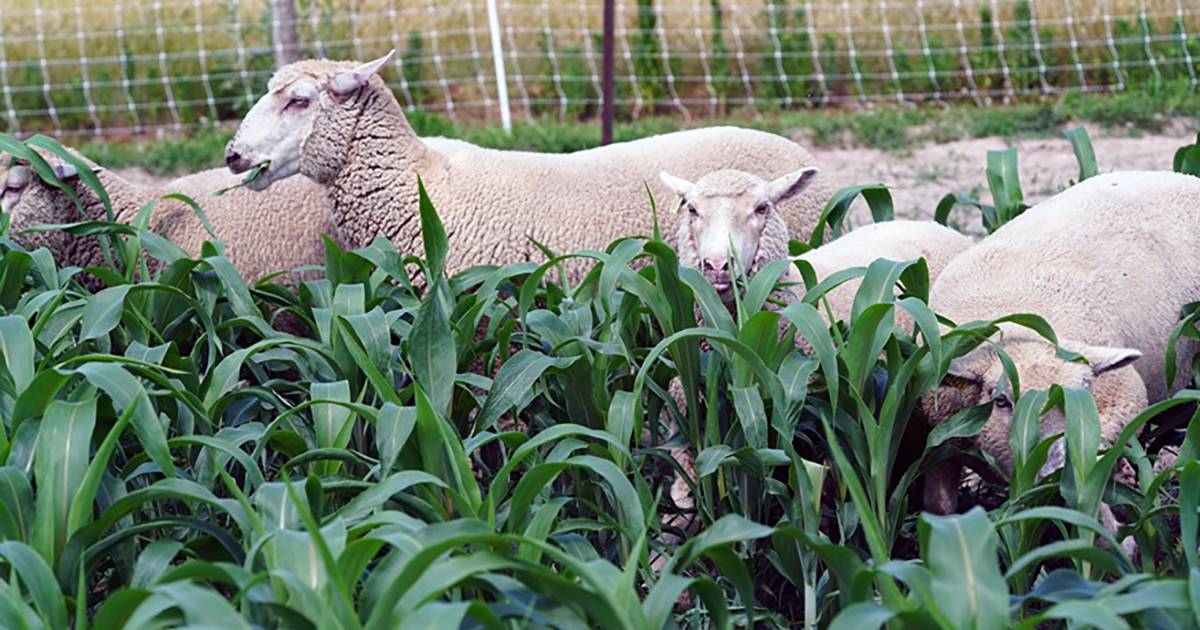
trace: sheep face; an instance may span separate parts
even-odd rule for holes
[[[273,183],[302,172],[310,176],[304,169],[304,146],[316,130],[325,130],[329,125],[322,123],[329,110],[343,105],[355,94],[369,85],[372,79],[391,57],[391,53],[384,57],[358,66],[347,62],[301,61],[282,68],[272,79],[268,92],[251,109],[226,148],[225,163],[234,174],[240,174],[265,164],[266,168],[249,186],[255,190],[265,190]]]
[[[676,211],[681,213],[677,237],[681,263],[700,270],[725,301],[731,301],[735,277],[752,275],[766,263],[787,257],[788,229],[777,205],[803,192],[820,172],[815,168],[806,168],[769,182],[741,171],[716,171],[693,183],[662,172],[659,178],[679,196]]]
[[[6,213],[11,213],[20,201],[21,197],[32,181],[33,173],[29,167],[22,165],[16,165],[9,170],[5,178],[3,188],[0,192],[0,208]]]
[[[992,402],[991,414],[984,427],[973,440],[981,450],[994,458],[1005,475],[1012,474],[1013,460],[1009,445],[1014,412],[1012,386],[1004,376],[1003,365],[994,346],[988,344],[954,361],[945,383],[926,396],[921,402],[931,423],[936,424],[967,407]],[[1141,357],[1141,353],[1135,349],[1106,347],[1063,342],[1063,348],[1084,355],[1088,363],[1067,361],[1059,357],[1054,345],[1040,338],[1008,336],[998,344],[1016,365],[1021,391],[1048,390],[1054,385],[1070,388],[1092,389],[1094,379],[1098,376],[1127,366]],[[1062,433],[1066,426],[1061,410],[1055,409],[1042,416],[1039,433],[1042,439]],[[1064,442],[1060,440],[1053,445],[1041,474],[1046,474],[1062,466],[1065,460]],[[1128,382],[1141,383],[1139,377]],[[1136,399],[1136,391],[1128,395]]]
[[[10,233],[16,242],[27,249],[45,247],[62,255],[66,255],[85,245],[85,241],[95,241],[90,237],[78,237],[59,230],[21,234],[26,230],[39,225],[51,225],[73,223],[81,220],[78,208],[66,192],[41,180],[28,166],[19,165],[11,169],[6,180],[3,199],[5,212],[11,213]],[[74,167],[66,164],[53,165],[56,176],[66,184],[75,188],[78,182],[78,174]],[[90,201],[89,195],[82,198]],[[100,216],[88,216],[93,219]]]

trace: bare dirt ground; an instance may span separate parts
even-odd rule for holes
[[[990,204],[986,175],[986,155],[988,150],[1002,149],[1015,145],[1018,149],[1018,165],[1025,201],[1031,205],[1052,196],[1066,187],[1071,179],[1078,178],[1078,166],[1071,145],[1065,138],[1019,140],[1012,144],[1001,138],[981,138],[915,147],[898,153],[858,147],[813,150],[824,171],[836,177],[838,185],[884,183],[891,189],[897,218],[931,219],[939,201],[948,193],[964,194]],[[1171,170],[1173,154],[1181,146],[1195,142],[1195,121],[1176,121],[1159,133],[1121,137],[1097,128],[1088,128],[1101,173],[1119,170]],[[960,208],[951,215],[951,223],[966,232],[981,235],[982,229],[977,210]],[[860,198],[851,216],[855,225],[871,219],[865,205]]]
[[[137,184],[147,186],[155,186],[164,184],[175,178],[168,177],[161,177],[151,174],[141,167],[127,167],[125,168],[113,169],[116,174],[128,181]]]

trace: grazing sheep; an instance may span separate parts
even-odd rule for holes
[[[335,222],[350,246],[364,246],[379,234],[389,238],[405,253],[422,252],[418,202],[417,175],[421,177],[452,241],[446,268],[452,273],[472,265],[508,263],[542,258],[529,236],[558,253],[603,248],[616,238],[651,233],[653,224],[644,182],[650,181],[658,199],[666,197],[653,176],[666,167],[686,176],[698,176],[715,169],[734,167],[773,177],[815,162],[812,156],[797,144],[773,134],[734,128],[709,128],[675,133],[563,155],[491,150],[456,143],[451,151],[422,143],[409,125],[395,97],[376,75],[386,57],[357,67],[347,62],[301,61],[281,68],[271,80],[269,92],[251,109],[227,149],[226,160],[233,173],[242,173],[260,165],[268,165],[253,187],[262,190],[299,172],[326,187]],[[791,234],[804,238],[812,231],[833,188],[823,182],[803,198],[782,207]],[[571,276],[586,268],[582,261],[570,261]]]
[[[768,263],[787,257],[787,232],[776,205],[803,192],[819,174],[817,169],[808,167],[768,182],[747,173],[729,170],[714,172],[692,183],[663,172],[659,178],[678,195],[678,209],[687,211],[680,217],[677,237],[680,264],[700,270],[716,289],[722,300],[732,309],[735,273],[751,277]],[[879,257],[901,261],[925,257],[931,278],[935,278],[951,259],[971,246],[972,240],[951,229],[931,222],[895,221],[864,226],[799,257],[811,264],[820,280],[844,269],[867,266]],[[860,278],[843,284],[826,294],[834,319],[849,319]],[[668,493],[675,505],[687,511],[695,506],[686,480],[677,473]],[[798,282],[778,294],[786,301],[797,301],[803,297],[804,286],[795,267],[789,266],[780,281]],[[670,454],[690,477],[694,477],[694,458],[689,448],[673,449]],[[663,524],[694,534],[695,522],[684,514],[665,516]],[[669,392],[679,409],[686,414],[686,400],[678,377],[670,383]],[[897,312],[897,324],[911,332],[914,323],[902,310]],[[679,535],[666,533],[662,542],[675,545],[682,541]],[[736,252],[734,272],[729,269],[731,243]],[[799,335],[796,341],[806,353],[812,349]],[[665,560],[659,557],[653,567],[660,569]]]
[[[28,185],[32,173],[26,166],[16,170],[5,161],[0,172],[0,182],[4,182],[0,188],[0,211],[6,214],[10,213],[19,201],[21,194]]]
[[[731,243],[737,254],[734,264],[739,274],[752,278],[765,264],[787,257],[788,237],[782,219],[774,208],[780,202],[800,194],[817,176],[819,170],[809,167],[768,182],[744,172],[728,170],[709,174],[693,183],[662,172],[661,179],[679,197],[678,209],[687,211],[679,222],[677,238],[680,264],[701,271],[714,286],[722,300],[732,308],[734,299],[732,274],[728,267]],[[797,258],[809,262],[820,280],[839,271],[856,267],[865,267],[878,258],[901,261],[922,258],[926,260],[931,280],[936,278],[951,259],[971,246],[970,238],[934,222],[891,221],[864,226]],[[849,319],[860,278],[843,283],[826,294],[833,316],[840,320]],[[790,266],[780,280],[790,282],[792,295],[783,295],[784,300],[797,301],[803,297],[804,289],[798,270]],[[906,312],[897,310],[897,324],[911,333],[913,322]],[[802,339],[798,339],[804,351],[810,349]]]
[[[1178,390],[1183,379],[1166,382],[1164,359],[1169,333],[1179,320],[1182,305],[1200,299],[1200,217],[1200,179],[1167,172],[1121,172],[1092,177],[1029,210],[949,263],[931,290],[931,307],[955,323],[994,319],[1011,313],[1034,313],[1048,320],[1065,349],[1083,354],[1088,364],[1061,359],[1051,344],[1028,329],[1004,323],[998,343],[1017,365],[1021,390],[1046,390],[1052,385],[1090,388],[1097,402],[1103,436],[1111,442],[1130,419],[1150,403],[1161,401]],[[933,425],[972,405],[993,401],[991,416],[974,443],[997,460],[1002,471],[1011,475],[1010,429],[1013,416],[1011,385],[1000,388],[1002,365],[992,344],[986,344],[953,362],[948,381],[921,401]],[[925,509],[947,514],[956,511],[960,462],[945,462],[926,479]],[[1062,412],[1054,411],[1042,418],[1041,438],[1063,432]],[[1188,374],[1197,342],[1184,340],[1178,358],[1179,374]],[[1043,474],[1063,465],[1065,446],[1056,441]]]
[[[259,195],[239,188],[214,198],[214,192],[236,185],[240,180],[220,168],[180,178],[159,188],[136,185],[107,170],[98,168],[95,172],[111,199],[115,221],[129,224],[146,204],[167,194],[182,193],[200,204],[219,239],[226,241],[226,256],[250,284],[278,271],[286,271],[303,266],[324,265],[324,243],[320,234],[336,235],[321,188],[305,179],[288,182],[270,195]],[[62,263],[85,268],[104,265],[100,243],[95,237],[74,236],[60,231],[38,232],[21,235],[21,231],[37,225],[74,223],[84,219],[67,193],[42,181],[28,166],[18,165],[8,172],[3,198],[5,212],[13,212],[10,232],[17,242],[27,247],[45,246],[57,252]],[[204,240],[214,240],[191,208],[182,202],[168,199],[160,201],[152,211],[151,230],[169,239],[193,256],[199,256]],[[61,179],[70,185],[81,201],[86,219],[101,220],[107,216],[101,200],[79,177],[74,167],[49,154],[45,155]],[[292,281],[312,277],[315,271],[288,275],[283,280]]]

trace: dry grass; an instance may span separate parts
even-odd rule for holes
[[[1040,88],[1042,77],[1053,87],[1093,89],[1165,75],[1191,77],[1200,58],[1200,9],[1186,0],[1069,0],[1034,2],[1031,23],[1023,18],[1016,0],[900,1],[722,0],[724,58],[715,52],[712,0],[658,0],[658,32],[640,30],[637,0],[618,2],[618,96],[628,105],[646,101],[637,112],[669,108],[677,94],[692,113],[702,114],[751,100],[792,104],[824,99],[853,100],[861,96],[890,98],[901,92],[915,99]],[[272,65],[268,4],[262,0],[102,0],[37,0],[38,9],[9,2],[0,7],[0,80],[6,129],[122,127],[238,117],[251,96],[260,92]],[[396,48],[405,53],[387,73],[405,102],[436,109],[453,100],[457,116],[474,116],[488,110],[496,95],[485,1],[334,0],[297,0],[304,55],[365,58]],[[596,96],[601,3],[592,0],[500,1],[500,16],[511,90],[519,115],[558,111],[567,116],[586,115]],[[980,15],[985,7],[995,12],[995,40],[984,38]],[[1172,35],[1179,18],[1192,46],[1187,52]],[[1151,32],[1147,38],[1138,17],[1144,10]],[[423,53],[413,49],[414,32],[419,38]],[[547,55],[546,29],[554,56]]]

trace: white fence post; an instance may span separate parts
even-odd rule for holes
[[[507,86],[507,81],[499,22],[496,0],[487,0],[488,21],[490,31],[495,74],[497,83],[499,104],[502,126],[506,134],[511,135],[512,129],[511,114]]]

